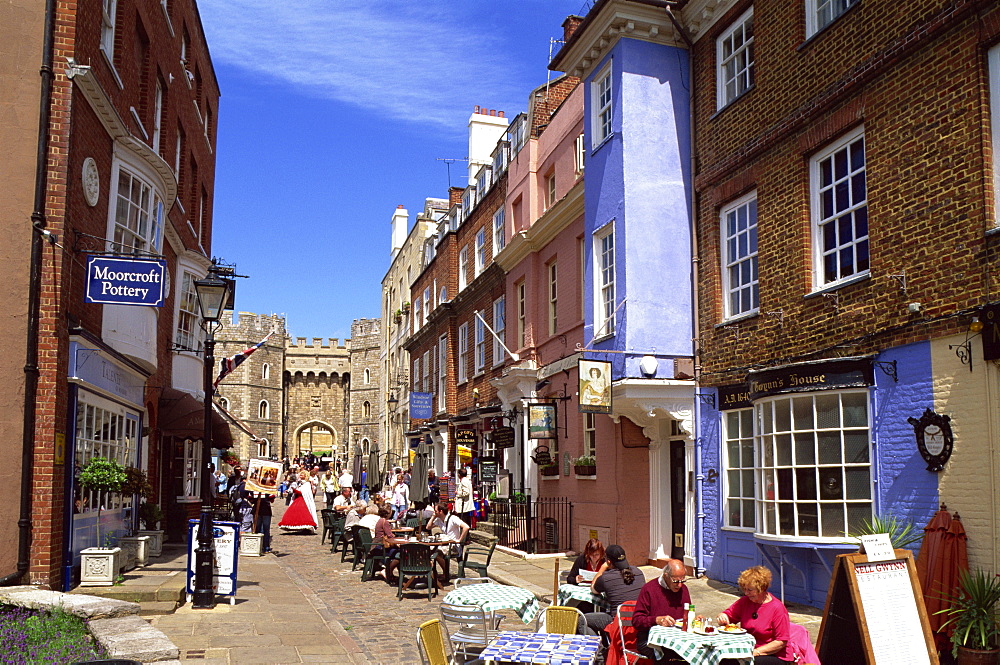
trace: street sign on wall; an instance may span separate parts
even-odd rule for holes
[[[433,393],[411,392],[409,396],[410,417],[414,419],[429,419],[433,417],[432,403]]]
[[[88,261],[86,286],[84,301],[90,303],[163,307],[165,298],[165,279],[166,263],[162,260],[99,256],[91,256]]]

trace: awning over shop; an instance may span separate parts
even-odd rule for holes
[[[158,427],[164,435],[201,439],[204,432],[204,404],[188,393],[172,388],[164,388],[159,401]],[[221,414],[214,410],[211,414],[212,426],[212,445],[216,448],[230,448],[234,444],[229,424]]]

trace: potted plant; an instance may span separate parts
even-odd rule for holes
[[[1000,576],[990,574],[980,569],[960,571],[959,588],[950,598],[951,606],[937,613],[948,616],[941,629],[950,628],[952,632],[953,653],[959,665],[995,664],[1000,653],[1000,626],[997,606],[1000,601]]]
[[[95,457],[84,466],[80,473],[78,481],[82,490],[97,493],[98,514],[96,528],[98,546],[84,549],[81,553],[81,585],[113,585],[119,571],[121,548],[111,546],[111,542],[103,543],[101,539],[100,528],[102,507],[105,499],[108,495],[120,493],[127,480],[125,468],[116,461],[101,457]]]
[[[237,455],[229,449],[223,449],[220,453],[219,457],[222,462],[232,467],[237,466],[240,462],[238,455]]]
[[[403,314],[401,310],[399,309],[398,308],[394,314],[394,321],[396,324],[400,324],[402,320]]]
[[[596,461],[595,457],[586,455],[577,458],[573,461],[574,471],[577,476],[591,476],[596,475]]]
[[[410,302],[406,301],[408,302],[403,302],[401,307],[401,311],[403,315],[407,315],[409,313],[410,309]]]
[[[539,467],[540,475],[548,477],[555,477],[559,476],[559,466],[555,463],[548,463],[550,464],[543,465]]]
[[[149,557],[159,557],[162,552],[163,534],[163,530],[159,528],[159,522],[164,518],[164,514],[158,504],[145,501],[139,505],[139,518],[144,528],[136,532],[141,536],[149,536]]]

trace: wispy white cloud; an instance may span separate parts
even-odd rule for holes
[[[519,65],[508,61],[500,36],[478,29],[449,3],[334,0],[207,0],[198,4],[213,59],[295,86],[310,95],[354,104],[384,117],[433,124],[452,129],[462,128],[475,103],[511,111],[522,107],[529,90],[518,90],[502,74]]]

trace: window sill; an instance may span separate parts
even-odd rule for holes
[[[547,476],[545,475],[540,475],[541,480],[545,481],[548,480],[558,480],[563,476],[559,475]]]
[[[594,155],[614,138],[616,134],[615,132],[611,132],[598,143],[592,147],[591,155]]]
[[[805,295],[804,298],[808,299],[820,296],[824,294],[833,292],[847,286],[870,279],[871,275],[869,271],[835,283],[818,288]]]
[[[716,329],[720,328],[754,318],[758,317],[760,314],[759,310],[754,310],[754,311],[727,318],[714,326]]]
[[[201,499],[198,497],[176,497],[176,503],[181,504],[200,503]]]
[[[613,333],[609,333],[599,336],[601,337],[596,337],[591,340],[591,345],[609,340],[615,337],[615,333],[611,332]]]
[[[579,480],[596,480],[598,475],[594,474],[592,475],[575,475],[575,478]]]
[[[857,549],[857,543],[847,542],[844,538],[830,537],[802,536],[795,536],[787,535],[779,536],[757,532],[752,532],[754,540],[763,544],[783,547],[804,548],[811,548],[819,546],[825,546],[845,549]]]
[[[733,107],[737,102],[745,97],[755,89],[755,85],[752,85],[746,90],[727,102],[722,106],[718,108],[716,112],[711,115],[708,120],[710,121],[714,120],[721,115],[728,109]]]

